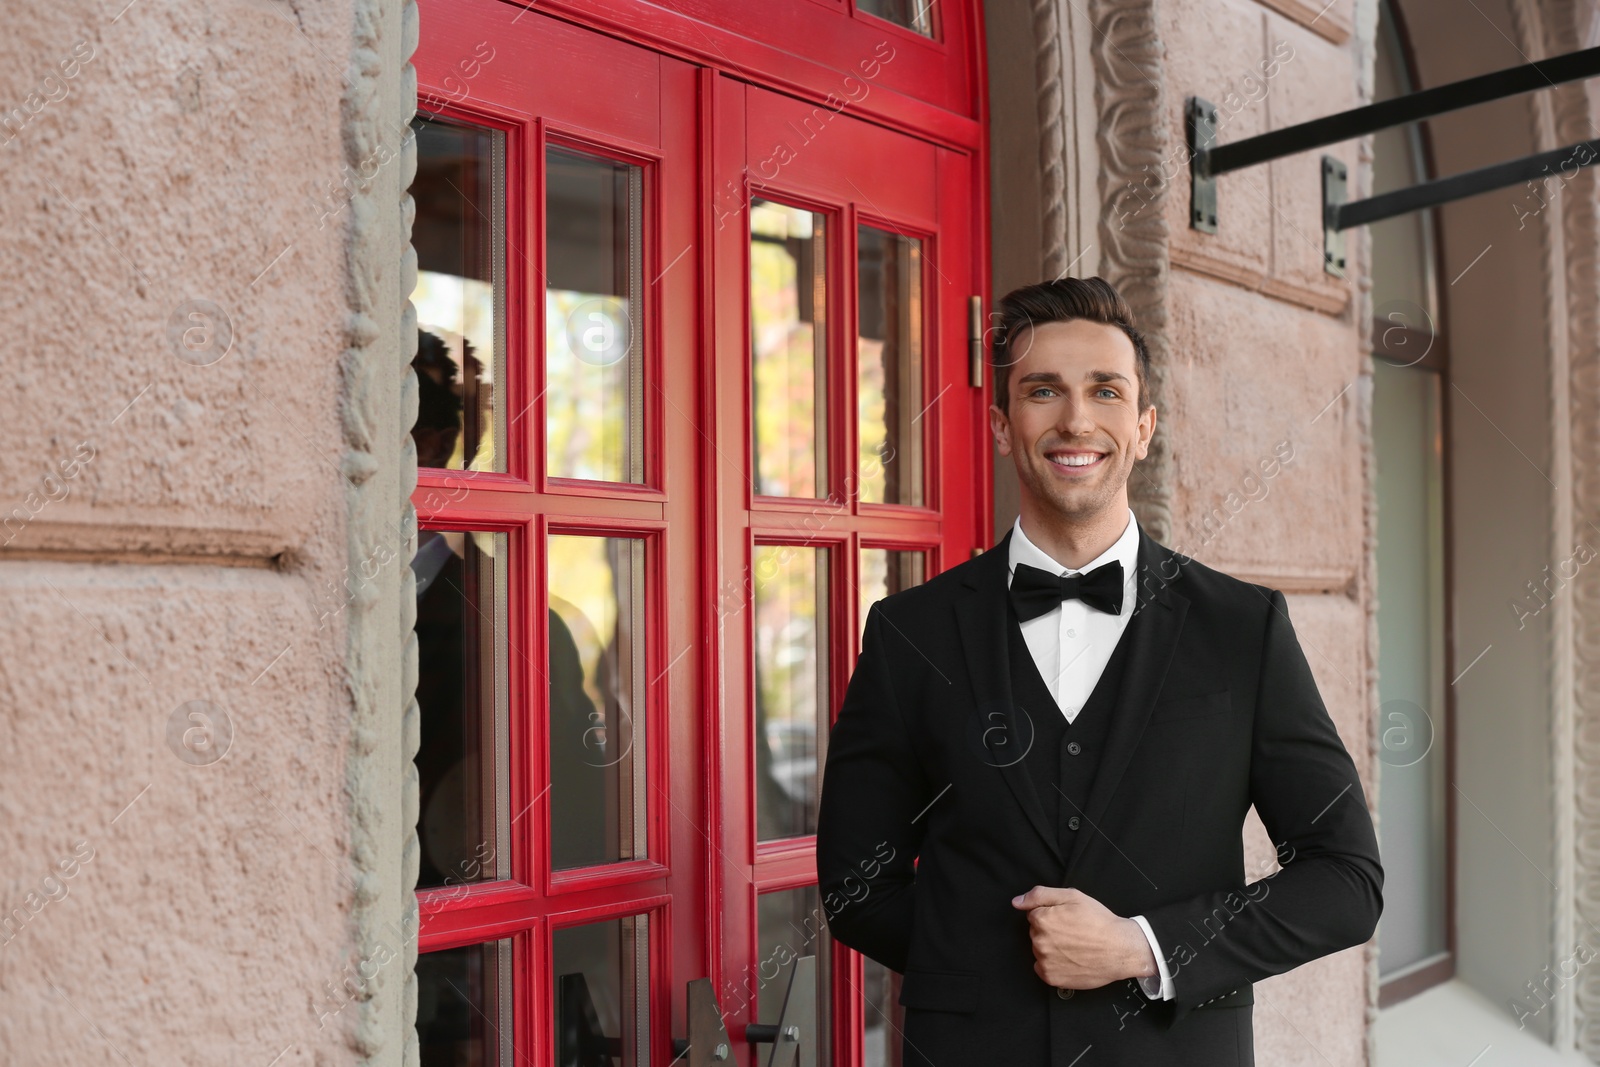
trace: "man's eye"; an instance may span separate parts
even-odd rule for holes
[[[1054,390],[1048,387],[1038,387],[1030,393],[1030,396],[1054,396]]]
[[[1096,392],[1100,395],[1115,399],[1118,395],[1116,391],[1109,387],[1103,387]]]

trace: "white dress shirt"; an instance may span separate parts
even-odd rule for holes
[[[1014,525],[1009,547],[1008,586],[1017,564],[1026,564],[1056,575],[1083,574],[1114,560],[1121,563],[1124,583],[1121,613],[1114,615],[1091,608],[1079,599],[1069,599],[1042,615],[1019,624],[1034,663],[1068,723],[1073,722],[1089,698],[1126,629],[1135,607],[1136,568],[1140,536],[1137,521],[1130,509],[1126,527],[1115,543],[1082,568],[1066,568],[1026,537],[1019,516]],[[1142,915],[1134,917],[1155,955],[1159,975],[1138,979],[1142,990],[1151,999],[1171,1000],[1174,996],[1170,972],[1148,923]]]

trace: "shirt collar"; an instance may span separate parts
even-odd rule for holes
[[[1121,562],[1125,585],[1133,585],[1139,544],[1139,527],[1133,512],[1129,508],[1127,526],[1117,541],[1105,551],[1083,567],[1077,569],[1064,567],[1031,541],[1023,531],[1019,516],[1014,524],[1009,548],[1008,571],[1013,574],[1018,564],[1027,564],[1056,575],[1085,573],[1113,560]]]

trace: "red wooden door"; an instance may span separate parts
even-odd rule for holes
[[[734,1022],[775,1022],[784,1001],[792,958],[817,957],[820,1030],[837,1064],[862,1063],[864,1043],[878,1046],[871,1062],[899,1062],[893,977],[828,941],[824,917],[839,904],[817,897],[813,834],[827,726],[848,682],[867,605],[966,557],[977,542],[979,448],[966,346],[965,295],[974,292],[970,156],[723,76],[715,84],[714,168],[721,192],[714,243],[717,441],[717,465],[718,572],[735,593],[721,604],[724,742],[714,779],[724,791],[717,859],[725,897],[723,1008]]]
[[[983,390],[968,383],[967,296],[981,292],[976,155],[740,80],[703,62],[492,0],[424,0],[419,72],[417,203],[418,553],[418,1027],[423,1063],[668,1064],[688,1030],[685,984],[709,978],[730,1038],[730,1063],[767,1062],[748,1030],[811,995],[816,1021],[801,1038],[823,1063],[897,1062],[893,978],[829,942],[816,890],[812,833],[828,724],[854,662],[861,620],[870,601],[967,557],[987,523]],[[790,990],[801,958],[815,961],[815,985]]]

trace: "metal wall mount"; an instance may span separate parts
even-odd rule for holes
[[[1193,229],[1213,234],[1217,232],[1217,196],[1216,179],[1206,166],[1211,151],[1216,145],[1217,113],[1214,105],[1200,97],[1189,97],[1186,107],[1186,129],[1191,171],[1191,207],[1190,222]]]
[[[1348,187],[1348,168],[1344,162],[1331,155],[1323,155],[1321,171],[1324,239],[1324,264],[1326,273],[1341,277],[1345,277],[1346,257],[1344,232],[1339,225],[1339,208],[1346,202]]]

